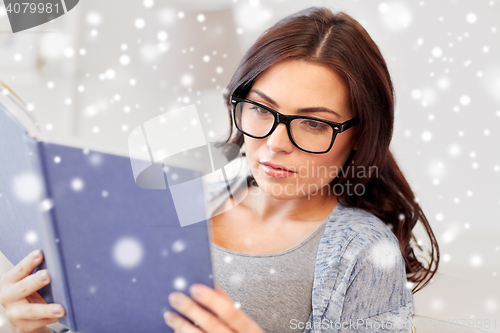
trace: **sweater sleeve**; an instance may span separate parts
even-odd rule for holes
[[[404,305],[392,310],[380,313],[376,315],[359,320],[357,332],[395,332],[408,333],[412,332],[413,302],[409,302]]]
[[[357,332],[411,332],[413,309],[413,295],[407,284],[404,260],[399,248],[398,239],[390,234],[377,234],[381,237],[366,237],[364,247],[358,254],[353,267],[346,292],[341,317],[341,322],[344,326],[342,332],[352,331]]]

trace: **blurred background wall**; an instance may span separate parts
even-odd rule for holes
[[[499,290],[500,256],[500,30],[500,0],[422,0],[341,0],[333,1],[262,0],[162,0],[106,1],[84,0],[61,18],[12,35],[4,7],[0,0],[0,79],[6,83],[26,102],[37,118],[44,132],[60,141],[88,143],[126,153],[128,132],[161,113],[194,103],[202,117],[203,127],[209,138],[223,138],[230,126],[221,93],[233,74],[244,52],[261,33],[282,17],[311,5],[318,5],[345,11],[361,23],[379,46],[389,66],[396,92],[396,117],[391,149],[420,202],[438,240],[441,252],[440,272],[479,285]],[[500,302],[498,293],[473,294],[469,300],[486,314],[498,313]],[[416,305],[434,312],[449,310],[456,306],[444,295]],[[428,250],[428,240],[418,224],[415,230],[421,244]],[[5,318],[0,308],[0,332],[8,332]],[[2,256],[0,263],[0,274],[12,266]]]

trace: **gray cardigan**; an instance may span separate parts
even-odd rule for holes
[[[330,216],[320,243],[316,259],[315,274],[312,295],[312,311],[303,332],[340,332],[353,330],[357,332],[411,332],[413,309],[413,296],[406,276],[404,259],[400,251],[397,238],[387,225],[373,214],[358,208],[350,208],[339,203]]]

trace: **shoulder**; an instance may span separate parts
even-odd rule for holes
[[[398,274],[405,270],[405,263],[400,248],[399,240],[389,227],[382,220],[372,213],[359,208],[349,207],[341,205],[338,213],[331,221],[331,228],[328,237],[332,237],[342,245],[339,253],[342,258],[352,269],[352,275],[354,276],[364,267],[368,265],[371,270],[380,270],[385,271],[384,274],[395,274],[396,270],[389,268],[397,268]]]
[[[345,205],[339,203],[339,213],[335,222],[340,227],[352,232],[361,233],[370,233],[374,232],[379,235],[394,235],[388,226],[378,217],[374,214],[360,208],[343,206]]]
[[[345,320],[365,318],[377,319],[376,314],[382,317],[393,316],[400,309],[412,312],[413,296],[407,285],[405,262],[399,247],[399,241],[390,228],[380,219],[370,212],[357,208],[348,207],[339,203],[330,216],[319,246],[315,272],[318,280],[313,290],[319,303],[324,298],[330,298],[325,313],[325,317]],[[399,317],[405,316],[402,312]]]
[[[372,213],[359,208],[345,206],[339,202],[330,215],[327,222],[318,250],[319,258],[327,260],[329,265],[335,262],[343,266],[343,268],[349,271],[359,269],[367,264],[375,264],[379,263],[383,265],[383,261],[397,262],[398,265],[404,267],[404,262],[400,248],[398,239],[389,227],[380,219]]]
[[[344,310],[344,315],[350,314],[359,318],[364,318],[388,311],[393,311],[401,307],[408,306],[412,307],[413,301],[413,296],[407,285],[405,262],[400,249],[399,241],[392,231],[383,221],[373,214],[361,209],[342,206],[329,222],[331,227],[326,237],[335,243],[340,244],[338,248],[338,261],[339,275],[346,303]],[[359,296],[363,297],[364,302],[354,301]]]
[[[331,213],[325,232],[325,237],[331,241],[341,245],[341,250],[344,255],[357,255],[370,250],[398,250],[395,252],[401,254],[399,248],[399,242],[397,238],[390,228],[382,220],[372,213],[356,207],[348,207],[338,202],[338,207]]]

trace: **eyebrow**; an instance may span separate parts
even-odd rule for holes
[[[309,107],[307,108],[299,108],[298,111],[300,113],[321,112],[327,112],[335,115],[339,117],[340,118],[342,118],[340,114],[330,109],[323,107]],[[262,92],[256,89],[253,89],[249,91],[251,93],[253,92],[261,97],[276,108],[279,108],[278,104],[272,99],[268,96]]]

